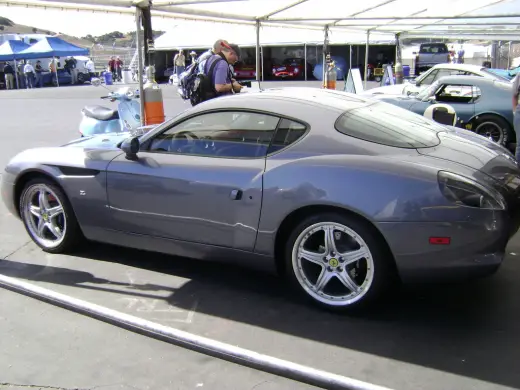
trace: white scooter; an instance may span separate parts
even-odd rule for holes
[[[100,98],[107,99],[112,102],[119,101],[118,106],[116,110],[99,105],[91,106],[85,106],[82,110],[82,119],[80,123],[79,130],[82,137],[93,136],[93,135],[111,133],[134,132],[142,128],[141,123],[139,94],[139,90],[135,91],[128,87],[124,87],[114,92],[103,86],[105,88],[111,92],[107,95]],[[95,86],[102,86],[101,80],[95,77],[90,83]]]

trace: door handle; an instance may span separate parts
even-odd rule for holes
[[[241,200],[242,196],[242,191],[237,189],[233,189],[230,194],[230,198],[233,200]]]

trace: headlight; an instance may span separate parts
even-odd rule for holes
[[[505,210],[506,206],[505,200],[501,194],[494,190],[486,187],[467,177],[446,171],[439,171],[438,176],[439,187],[444,196],[449,200],[459,205],[483,209],[498,210]]]

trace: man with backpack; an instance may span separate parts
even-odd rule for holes
[[[238,60],[240,55],[238,46],[226,43],[222,43],[222,47],[221,52],[210,57],[206,62],[204,72],[210,80],[215,93],[215,97],[241,92],[242,86],[234,79],[229,66],[235,64]]]
[[[178,92],[184,100],[189,100],[193,106],[210,99],[227,94],[240,92],[242,86],[233,79],[230,65],[235,63],[240,58],[240,51],[237,45],[233,45],[224,40],[217,40],[211,49],[201,55],[196,62],[190,65],[186,71],[182,73],[179,79],[179,85]]]

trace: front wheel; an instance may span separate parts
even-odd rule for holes
[[[371,226],[355,218],[329,213],[322,213],[308,218],[298,225],[289,238],[286,249],[286,266],[290,271],[288,275],[294,287],[309,299],[323,308],[335,310],[349,310],[370,303],[383,295],[383,291],[396,281],[393,259],[388,254],[380,238]]]
[[[21,218],[28,233],[32,240],[41,248],[45,251],[51,253],[63,253],[75,248],[80,242],[83,236],[71,206],[66,196],[60,188],[48,179],[42,177],[31,180],[27,183],[23,190],[20,202],[20,210]]]
[[[80,72],[80,73],[77,74],[77,83],[80,84],[84,84],[86,80],[86,76],[85,74]]]

